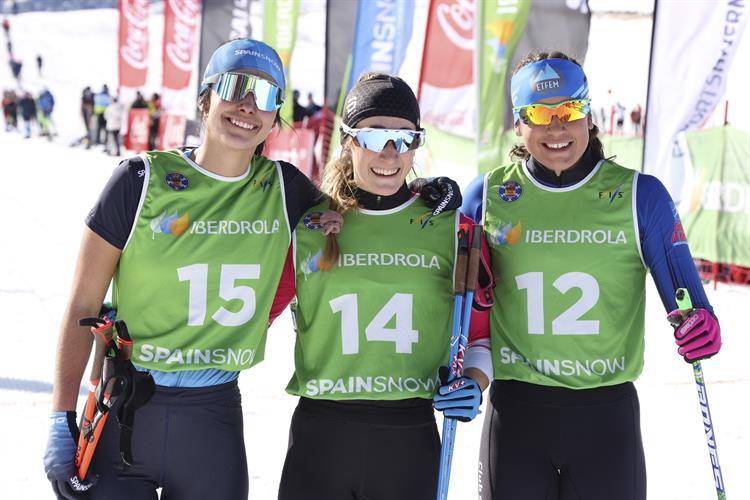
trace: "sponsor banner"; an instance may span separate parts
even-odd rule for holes
[[[148,22],[150,0],[118,0],[119,20],[118,57],[119,88],[121,92],[134,94],[136,89],[142,88],[145,84],[147,75],[149,39]]]
[[[474,69],[474,62],[476,43],[477,2],[473,0],[435,0],[430,3],[428,15],[423,56],[419,97],[423,122],[442,130],[448,130],[458,136],[471,139],[476,139],[477,109],[477,96]]]
[[[729,70],[750,14],[750,3],[738,0],[690,3],[689,7],[680,2],[656,2],[645,126],[644,171],[660,178],[676,202],[681,202],[685,175],[683,161],[688,153],[678,139],[679,133],[699,128],[704,124],[724,95]]]
[[[150,119],[150,114],[148,109],[130,109],[128,113],[128,129],[123,139],[125,149],[137,152],[147,151],[149,147]]]
[[[352,48],[352,63],[347,86],[347,91],[352,88],[361,74],[372,71],[390,74],[398,74],[405,57],[406,50],[411,38],[413,25],[415,6],[415,0],[380,0],[357,2],[357,7],[355,36]]]
[[[194,92],[189,92],[188,87],[195,68],[194,51],[198,34],[198,28],[200,23],[201,5],[201,0],[165,0],[164,5],[164,33],[162,57],[163,61],[163,93],[161,97],[162,108],[174,113],[192,114],[194,112],[196,96]]]
[[[158,150],[170,150],[185,145],[185,136],[187,119],[184,115],[162,112],[159,121],[159,127],[156,146]]]
[[[750,134],[727,126],[718,128],[695,131],[686,134],[686,148],[689,154],[687,182],[693,187],[686,194],[682,207],[686,208],[686,212],[682,218],[692,256],[718,263],[750,267],[750,179],[750,171],[747,167],[747,160],[750,156]],[[681,239],[673,237],[673,245]],[[676,225],[680,219],[676,214]]]
[[[504,109],[509,101],[505,85],[510,58],[524,30],[531,3],[526,1],[488,0],[482,3],[478,27],[479,33],[478,75],[479,93],[479,112],[478,135],[478,154],[480,170],[487,170],[496,167],[504,161],[500,157],[504,125]]]
[[[263,41],[275,49],[278,53],[282,61],[286,83],[286,99],[281,109],[281,118],[289,123],[293,122],[293,100],[291,96],[292,83],[290,79],[290,63],[296,39],[297,21],[299,10],[299,0],[277,0],[270,2],[265,2],[264,7]]]
[[[285,128],[281,129],[275,128],[268,137],[265,142],[265,147],[263,155],[270,159],[286,161],[294,165],[309,178],[313,178],[314,157],[315,133],[312,129],[297,128],[293,129]]]
[[[252,29],[250,21],[251,0],[210,0],[202,3],[202,16],[200,40],[198,76],[198,86],[200,86],[200,80],[214,50],[225,41],[240,38],[249,38],[252,34]]]

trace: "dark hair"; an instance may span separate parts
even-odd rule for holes
[[[557,51],[547,52],[542,51],[528,53],[516,66],[511,73],[514,75],[522,68],[529,64],[547,59],[564,59],[572,62],[580,66],[582,65],[575,59],[562,52]],[[593,128],[589,130],[589,146],[596,161],[605,159],[603,146],[598,137],[599,130],[597,126],[593,124]],[[512,161],[525,160],[529,158],[530,154],[523,144],[515,144],[510,151],[509,156]]]

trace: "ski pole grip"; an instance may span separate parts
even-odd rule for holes
[[[471,237],[471,248],[469,254],[466,287],[467,291],[475,292],[477,282],[481,255],[481,239],[483,230],[482,226],[477,224],[472,226]]]
[[[467,269],[468,257],[468,225],[461,224],[457,234],[458,240],[458,244],[456,262],[454,272],[454,295],[464,295],[466,288]]]
[[[683,318],[684,319],[693,309],[692,302],[688,290],[685,288],[678,288],[675,293],[675,299],[677,304],[677,308]]]

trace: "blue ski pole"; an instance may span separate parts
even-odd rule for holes
[[[696,361],[692,363],[694,377],[698,393],[700,407],[704,423],[704,429],[706,436],[717,496],[719,500],[726,500],[726,495],[723,478],[719,461],[715,435],[713,425],[702,369],[700,361]],[[680,324],[689,314],[694,309],[687,289],[683,288],[678,288],[676,292],[675,296],[679,313],[679,319],[669,320],[676,329]]]
[[[471,251],[468,252],[468,237],[467,230],[462,227],[458,234],[458,252],[454,277],[454,307],[452,331],[450,345],[449,363],[450,373],[448,382],[461,377],[463,373],[463,359],[468,339],[472,305],[477,279],[480,260],[480,244],[482,232],[482,225],[473,225],[471,233]],[[448,491],[457,422],[455,418],[444,418],[443,422],[442,441],[438,482],[437,500],[447,500]],[[467,262],[467,251],[469,254]]]

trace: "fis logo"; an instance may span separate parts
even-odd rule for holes
[[[409,224],[419,224],[421,230],[428,226],[433,226],[435,222],[431,220],[433,215],[433,211],[429,211],[416,218],[409,219]]]
[[[256,187],[260,187],[264,193],[267,188],[271,185],[273,181],[272,179],[273,173],[269,173],[267,176],[261,179],[252,179],[252,185]]]
[[[170,215],[168,215],[166,210],[150,221],[150,227],[152,230],[152,238],[153,240],[156,233],[170,234],[177,237],[183,234],[187,229],[189,225],[189,217],[186,211],[181,217],[177,211],[175,211]]]
[[[611,205],[615,199],[619,199],[623,197],[623,193],[621,189],[622,187],[622,183],[610,188],[605,190],[598,193],[598,199],[608,199]]]
[[[517,244],[521,240],[522,234],[522,225],[520,221],[515,226],[510,223],[504,225],[501,223],[493,234],[492,237],[496,244],[504,246],[512,246]]]

